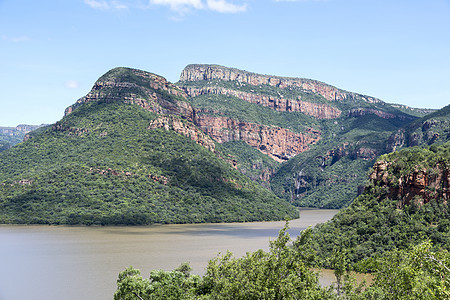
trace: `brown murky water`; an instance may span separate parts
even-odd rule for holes
[[[154,269],[172,270],[184,262],[190,262],[195,274],[203,274],[208,261],[219,253],[224,253],[229,249],[237,258],[249,251],[260,249],[268,250],[268,239],[275,239],[285,222],[256,222],[256,223],[161,225],[155,225],[143,227],[79,227],[57,226],[16,226],[0,225],[0,300],[20,300],[25,299],[44,300],[62,299],[69,300],[92,299],[96,300],[112,299],[116,286],[117,274],[127,267],[132,266],[141,270],[143,276],[148,277],[150,271]],[[301,218],[290,222],[290,235],[295,238],[302,229],[330,220],[337,210],[311,210],[301,210]],[[326,284],[333,280],[333,273],[325,270],[322,276],[322,282]]]

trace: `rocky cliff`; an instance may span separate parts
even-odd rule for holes
[[[149,125],[148,129],[162,128],[166,130],[172,130],[179,134],[183,135],[189,138],[194,141],[198,144],[210,150],[210,151],[215,152],[215,144],[213,140],[206,134],[193,124],[173,116],[168,115],[166,116],[162,116],[156,119],[151,121]]]
[[[219,143],[234,141],[242,141],[255,148],[279,162],[283,162],[300,153],[309,149],[309,145],[316,143],[320,138],[320,132],[311,129],[305,134],[295,133],[287,129],[279,127],[262,125],[253,123],[243,122],[227,117],[220,117],[203,114],[197,114],[195,123],[207,134]]]
[[[320,95],[329,101],[342,101],[359,99],[369,103],[383,103],[380,99],[359,94],[345,91],[319,81],[309,79],[281,77],[277,76],[262,75],[236,69],[215,65],[188,65],[181,73],[180,81],[192,81],[213,80],[234,81],[241,82],[256,86],[261,85],[268,85],[277,87],[282,89],[291,88],[299,88]]]
[[[399,164],[397,161],[379,160],[375,164],[369,177],[373,185],[385,187],[389,198],[398,200],[397,208],[412,204],[420,206],[433,200],[436,200],[447,204],[450,194],[450,171],[448,163],[441,161],[432,166],[425,166],[422,164],[415,165],[411,170],[405,172],[403,163]]]
[[[301,112],[319,119],[332,119],[337,118],[341,115],[341,111],[338,109],[329,105],[321,103],[313,103],[305,101],[302,101],[300,96],[296,99],[292,99],[281,97],[275,97],[268,95],[261,94],[253,92],[249,92],[239,91],[222,87],[204,87],[200,88],[188,87],[183,88],[189,96],[194,97],[202,95],[214,94],[227,95],[233,96],[248,102],[261,105],[282,112],[295,112],[293,111]]]
[[[390,137],[386,146],[387,152],[391,152],[403,148],[401,147],[423,146],[438,143],[443,143],[450,140],[450,105],[445,107],[411,123],[406,126],[395,131]]]
[[[193,109],[187,101],[187,95],[180,89],[176,86],[170,83],[163,77],[147,72],[139,70],[126,68],[117,68],[110,71],[100,78],[94,85],[91,91],[84,97],[76,101],[76,103],[66,109],[65,115],[69,114],[75,109],[84,103],[92,101],[122,101],[126,103],[136,104],[149,111],[155,112],[159,114],[171,114],[180,116],[189,120],[193,120]],[[180,101],[174,101],[172,96]]]

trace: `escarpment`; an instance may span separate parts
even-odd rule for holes
[[[279,162],[285,161],[300,153],[309,149],[309,145],[316,143],[320,138],[320,132],[311,128],[307,133],[296,133],[284,128],[239,121],[228,117],[220,117],[203,114],[198,114],[195,121],[197,125],[208,135],[218,142],[221,143],[233,141],[242,141],[255,148]]]
[[[253,73],[232,68],[215,65],[188,65],[181,73],[180,81],[200,81],[213,80],[234,81],[241,82],[256,86],[259,85],[266,85],[275,86],[282,89],[293,87],[300,88],[320,95],[329,101],[337,101],[354,100],[358,99],[370,103],[383,103],[380,99],[341,90],[337,88],[319,81],[301,78],[292,78],[275,76],[263,75]]]
[[[125,103],[136,104],[145,109],[160,114],[172,114],[180,116],[189,120],[193,120],[193,109],[187,101],[187,95],[179,88],[166,80],[164,77],[140,70],[125,68],[117,68],[110,71],[97,80],[90,92],[65,110],[65,115],[72,113],[74,109],[85,103],[93,101],[103,101],[108,102],[117,101],[121,101]]]
[[[148,128],[151,129],[162,128],[166,130],[172,130],[176,132],[189,138],[194,141],[198,144],[208,149],[213,152],[215,152],[215,145],[213,140],[206,134],[193,124],[185,121],[179,118],[172,116],[168,115],[166,116],[162,116],[156,119],[151,121]]]
[[[341,111],[339,109],[323,103],[313,103],[305,101],[302,101],[300,95],[297,99],[293,99],[281,97],[277,97],[261,94],[234,90],[221,87],[212,87],[208,86],[203,88],[183,87],[187,94],[192,97],[211,94],[228,95],[233,96],[248,102],[261,105],[267,107],[269,107],[277,111],[284,112],[301,112],[318,119],[332,119],[337,118],[341,115]]]
[[[438,162],[436,165],[427,167],[417,165],[407,172],[402,171],[402,167],[398,164],[394,162],[385,160],[379,160],[374,166],[369,178],[375,186],[385,187],[389,198],[398,200],[397,207],[400,208],[412,204],[420,206],[433,200],[437,200],[446,204],[449,198],[450,174],[449,165],[444,162]]]
[[[68,138],[113,137],[114,133],[100,124],[98,128],[85,123],[73,124],[70,117],[86,114],[84,108],[74,115],[76,110],[84,104],[95,109],[110,103],[134,104],[151,113],[152,117],[140,126],[153,134],[166,134],[173,137],[173,133],[186,137],[205,148],[252,180],[269,187],[280,197],[300,206],[338,208],[352,201],[365,181],[367,171],[379,155],[410,145],[443,140],[449,131],[435,129],[445,127],[446,120],[431,119],[421,125],[420,132],[404,129],[404,125],[410,123],[421,113],[400,105],[391,105],[376,98],[346,91],[316,80],[263,75],[215,65],[189,65],[182,71],[179,82],[172,84],[162,77],[148,72],[126,68],[117,68],[110,71],[97,80],[90,92],[66,110],[67,121],[57,123],[51,128],[58,133],[64,133]],[[301,178],[304,186],[298,186],[297,177]],[[396,136],[391,136],[396,130],[402,130]],[[154,129],[163,129],[169,133]]]

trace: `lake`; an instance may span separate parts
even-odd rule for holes
[[[279,231],[284,225],[284,221],[274,222],[162,225],[131,227],[30,226],[14,225],[0,225],[0,300],[20,300],[24,299],[43,300],[63,299],[68,300],[92,299],[97,300],[112,299],[116,286],[117,274],[129,266],[140,269],[144,277],[148,277],[151,270],[156,269],[172,270],[184,262],[189,262],[193,268],[192,273],[203,276],[208,260],[229,250],[237,257],[243,256],[246,252],[261,249],[268,250],[269,240],[277,237]],[[293,238],[309,226],[330,220],[337,210],[301,209],[300,219],[291,221],[289,233]],[[327,283],[333,280],[332,272],[324,271],[322,281]]]

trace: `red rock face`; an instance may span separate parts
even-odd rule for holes
[[[376,183],[374,184],[388,187],[388,195],[393,199],[399,199],[398,208],[402,208],[404,205],[408,205],[413,202],[417,205],[422,205],[433,199],[447,203],[450,195],[449,193],[450,181],[450,172],[448,167],[437,165],[431,170],[423,168],[417,168],[409,174],[404,175],[399,178],[395,178],[389,175],[389,170],[393,167],[392,163],[384,161],[378,161],[374,166],[373,170],[369,178]]]
[[[231,81],[233,80],[238,82],[245,83],[256,86],[259,85],[266,85],[275,86],[281,88],[295,87],[318,94],[322,96],[329,101],[342,101],[350,99],[350,100],[358,98],[369,103],[382,103],[379,99],[354,93],[344,91],[332,86],[319,81],[309,79],[280,77],[276,76],[262,75],[248,72],[236,69],[213,65],[189,65],[181,72],[180,81],[186,81],[217,80]]]
[[[226,117],[218,117],[200,114],[196,116],[195,123],[207,134],[219,143],[241,140],[277,161],[282,162],[287,160],[300,153],[309,149],[309,145],[317,142],[320,138],[320,132],[312,130],[304,134],[299,133],[295,133],[284,128],[237,121]]]
[[[179,134],[183,135],[189,138],[194,141],[198,144],[208,149],[213,152],[215,152],[215,145],[213,140],[193,124],[182,120],[173,116],[163,116],[151,121],[149,125],[148,129],[162,128],[166,130],[172,130]]]
[[[136,104],[147,110],[161,114],[171,114],[180,116],[189,120],[193,120],[194,111],[192,107],[188,102],[182,101],[171,101],[162,95],[167,94],[182,98],[187,99],[186,93],[174,85],[170,83],[163,77],[150,73],[138,70],[131,70],[130,68],[129,72],[136,76],[140,77],[145,81],[145,85],[139,84],[132,82],[126,76],[108,77],[103,77],[98,80],[90,92],[84,97],[80,99],[73,105],[69,107],[65,110],[65,115],[72,113],[74,109],[86,102],[95,101],[121,101],[132,104]]]
[[[221,87],[209,87],[199,88],[185,87],[184,89],[189,96],[194,97],[201,95],[214,94],[230,95],[251,103],[257,104],[274,109],[277,111],[295,112],[293,111],[301,112],[319,119],[329,119],[338,118],[341,114],[340,110],[327,104],[313,103],[302,101],[299,99],[292,99],[278,98],[261,94],[238,91]]]

